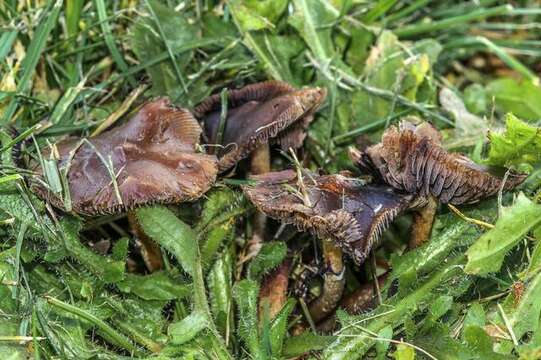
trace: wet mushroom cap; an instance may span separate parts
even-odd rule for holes
[[[352,159],[360,168],[373,174],[379,179],[397,189],[422,196],[434,196],[442,202],[457,205],[468,203],[473,203],[497,193],[502,186],[503,180],[494,170],[477,164],[461,154],[449,153],[442,148],[438,131],[426,122],[416,126],[408,122],[402,122],[399,127],[393,126],[387,129],[383,135],[381,143],[368,147],[365,152],[351,151],[350,155]],[[510,172],[503,186],[503,190],[510,190],[524,181],[527,175]]]
[[[215,180],[217,173],[217,161],[215,156],[197,153],[196,149],[202,130],[196,119],[187,110],[174,107],[165,99],[159,99],[146,104],[126,123],[92,138],[84,139],[69,139],[58,143],[52,153],[58,152],[58,169],[67,169],[67,183],[71,200],[72,211],[87,216],[119,212],[143,205],[155,203],[176,203],[195,200],[208,190]],[[49,201],[58,208],[66,209],[60,195],[54,193],[45,185],[42,165],[37,165],[34,170],[38,174],[32,181],[32,186],[39,196]],[[48,159],[51,154],[51,148],[43,151],[43,158]]]
[[[219,167],[220,171],[225,171],[242,159],[260,145],[271,141],[279,143],[286,150],[290,147],[296,148],[301,146],[306,134],[307,127],[312,120],[315,112],[326,96],[326,90],[319,88],[306,88],[298,90],[286,83],[277,81],[269,81],[246,86],[240,89],[232,90],[227,92],[227,113],[221,139],[219,135],[222,107],[220,94],[213,95],[206,99],[194,109],[194,114],[201,122],[204,129],[204,135],[207,144],[211,145],[209,151],[213,152],[212,145],[221,145],[221,149],[216,152],[220,160]]]
[[[255,176],[251,179],[256,181],[255,185],[247,185],[242,188],[250,201],[263,213],[282,222],[295,225],[302,230],[309,230],[319,237],[335,241],[339,246],[359,264],[363,262],[371,249],[378,243],[382,233],[399,213],[412,206],[413,196],[400,193],[389,186],[377,185],[367,185],[358,179],[339,174],[322,176],[303,170],[302,183],[298,178],[297,172],[289,170]]]

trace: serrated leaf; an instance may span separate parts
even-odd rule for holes
[[[276,315],[271,324],[269,337],[270,339],[271,352],[272,356],[276,358],[280,358],[281,356],[284,339],[286,338],[288,321],[289,316],[293,310],[295,305],[295,300],[289,298],[277,315]]]
[[[505,118],[506,124],[506,129],[504,133],[489,132],[490,146],[488,157],[485,162],[490,165],[520,168],[526,166],[530,168],[541,160],[541,128],[530,125],[520,120],[512,114],[507,114]]]
[[[485,275],[499,270],[506,254],[513,247],[533,228],[541,223],[541,205],[535,204],[524,195],[520,192],[514,204],[503,212],[502,217],[496,222],[495,227],[484,234],[470,247],[466,253],[468,260],[465,269],[468,274]]]
[[[233,261],[231,251],[226,248],[221,254],[214,263],[208,275],[208,283],[209,299],[213,317],[217,327],[221,334],[224,335],[228,332],[227,326],[231,327],[233,323],[230,318],[233,316],[232,311]]]
[[[245,279],[236,284],[233,292],[235,301],[239,312],[238,323],[238,333],[246,345],[252,357],[256,359],[263,359],[265,353],[260,345],[259,331],[257,311],[258,311],[257,301],[259,292],[259,285],[254,281]]]
[[[57,232],[62,238],[63,242],[68,254],[100,279],[106,283],[114,283],[123,280],[125,268],[125,262],[115,260],[111,257],[98,255],[81,243],[78,234],[82,227],[81,221],[73,217],[65,217],[60,221],[60,226]]]
[[[249,279],[258,280],[266,273],[280,265],[287,253],[287,247],[285,243],[281,242],[268,242],[263,244],[259,252],[249,265],[247,275]]]
[[[136,210],[136,215],[145,233],[177,258],[182,267],[188,274],[193,275],[194,263],[196,261],[197,249],[197,238],[195,233],[190,227],[175,216],[171,211],[164,207],[145,207]]]

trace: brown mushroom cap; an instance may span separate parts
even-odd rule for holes
[[[495,194],[502,186],[502,178],[496,175],[493,170],[475,163],[468,158],[460,154],[449,153],[442,148],[438,131],[426,122],[416,126],[408,122],[402,122],[398,128],[393,126],[387,129],[383,135],[382,142],[366,149],[364,154],[353,150],[350,154],[353,160],[362,170],[367,170],[391,186],[397,189],[422,196],[434,196],[444,203],[460,204],[477,202],[481,199]],[[511,189],[523,182],[526,177],[524,174],[510,173],[503,187],[505,191]]]
[[[158,99],[145,105],[126,123],[95,137],[84,140],[76,139],[69,139],[56,144],[59,157],[58,169],[69,168],[67,177],[73,212],[85,215],[92,215],[118,212],[151,203],[174,203],[195,200],[208,190],[215,180],[217,173],[217,161],[215,156],[196,153],[195,149],[202,131],[197,121],[187,110],[171,106],[167,99]],[[63,201],[48,189],[43,181],[43,169],[38,165],[34,170],[38,173],[37,178],[33,179],[32,186],[39,196],[51,202],[54,206],[64,209]],[[115,180],[104,164],[111,161]],[[50,150],[46,150],[43,157],[49,158]],[[119,194],[113,189],[116,182]]]
[[[302,185],[295,171],[288,170],[279,172],[274,172],[252,177],[258,182],[254,185],[243,186],[243,190],[252,203],[262,212],[285,223],[295,224],[298,228],[311,231],[317,236],[333,240],[359,264],[363,262],[371,249],[379,240],[381,234],[395,217],[412,204],[413,196],[400,193],[390,187],[381,185],[366,185],[358,179],[339,174],[335,175],[320,176],[304,170]]]
[[[227,113],[222,138],[218,139],[222,105],[220,94],[213,95],[206,99],[194,109],[194,114],[202,123],[207,143],[212,144],[220,143],[224,147],[217,153],[220,159],[219,171],[225,171],[244,158],[258,146],[273,140],[279,143],[284,149],[300,147],[306,135],[306,130],[315,112],[326,96],[326,90],[319,88],[308,88],[297,90],[287,83],[275,81],[269,81],[246,86],[240,89],[227,91]]]

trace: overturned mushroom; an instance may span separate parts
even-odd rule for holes
[[[426,122],[416,126],[409,122],[402,122],[398,128],[394,126],[386,130],[382,138],[382,142],[370,147],[363,153],[352,151],[352,160],[363,170],[367,170],[394,188],[414,194],[426,197],[433,196],[443,203],[448,203],[456,205],[477,202],[483,198],[496,194],[502,186],[504,190],[509,190],[520,184],[527,177],[523,174],[510,173],[505,182],[490,169],[475,163],[463,155],[447,152],[440,146],[440,136],[436,129]]]
[[[326,90],[319,88],[308,88],[297,90],[287,83],[275,81],[269,81],[246,86],[240,89],[228,91],[226,116],[222,123],[222,103],[220,94],[213,95],[205,100],[194,109],[194,114],[202,123],[207,144],[222,145],[221,149],[216,152],[219,158],[219,171],[225,171],[259,147],[271,141],[279,143],[283,149],[300,147],[306,135],[306,130],[313,117],[314,113],[325,98]]]
[[[215,180],[217,173],[217,162],[214,156],[197,153],[196,149],[202,130],[196,119],[187,110],[174,107],[165,99],[159,99],[144,105],[127,123],[89,139],[68,139],[57,144],[42,154],[45,159],[53,157],[58,159],[58,168],[66,174],[68,191],[72,212],[88,216],[125,211],[141,205],[155,203],[175,203],[195,200],[208,190]],[[39,176],[32,178],[32,186],[39,196],[49,201],[58,208],[66,209],[65,202],[60,194],[53,192],[44,180],[45,176],[43,167],[40,163],[33,169]]]
[[[300,172],[286,170],[253,177],[257,184],[243,186],[244,192],[260,211],[273,218],[278,219],[285,223],[295,224],[298,228],[311,231],[319,237],[335,241],[339,246],[359,264],[363,262],[372,247],[378,243],[381,234],[396,216],[413,205],[413,196],[401,193],[387,186],[379,185],[366,185],[359,179],[340,174],[320,176],[305,170]],[[299,173],[303,174],[301,179]]]

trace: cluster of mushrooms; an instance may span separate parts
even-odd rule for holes
[[[320,241],[325,266],[321,295],[309,303],[310,316],[315,323],[322,323],[339,305],[355,312],[355,304],[348,304],[342,297],[345,285],[343,252],[357,264],[362,264],[381,238],[381,234],[396,217],[406,211],[413,211],[413,222],[410,246],[416,246],[428,238],[438,202],[458,205],[476,202],[501,190],[511,189],[526,179],[523,174],[510,173],[503,179],[461,155],[443,150],[439,132],[427,122],[416,125],[406,122],[387,128],[381,142],[362,151],[350,150],[350,157],[363,174],[372,176],[370,183],[347,172],[330,175],[322,175],[299,167],[277,172],[270,172],[268,143],[276,143],[284,150],[301,147],[314,114],[325,98],[326,90],[319,88],[296,89],[287,83],[271,81],[251,85],[226,92],[226,105],[221,94],[210,96],[191,111],[173,106],[164,98],[145,103],[128,122],[95,137],[67,139],[44,151],[44,159],[54,155],[66,175],[68,193],[52,192],[41,164],[33,164],[33,170],[39,175],[32,178],[31,186],[39,196],[61,210],[86,216],[124,212],[149,204],[175,204],[196,200],[211,188],[219,175],[231,171],[239,161],[250,156],[261,158],[252,167],[253,183],[241,186],[246,196],[262,214],[313,233]],[[280,297],[275,292],[287,287],[289,266],[287,261],[266,279],[261,291],[261,298]],[[271,307],[271,317],[282,306],[279,301]]]

